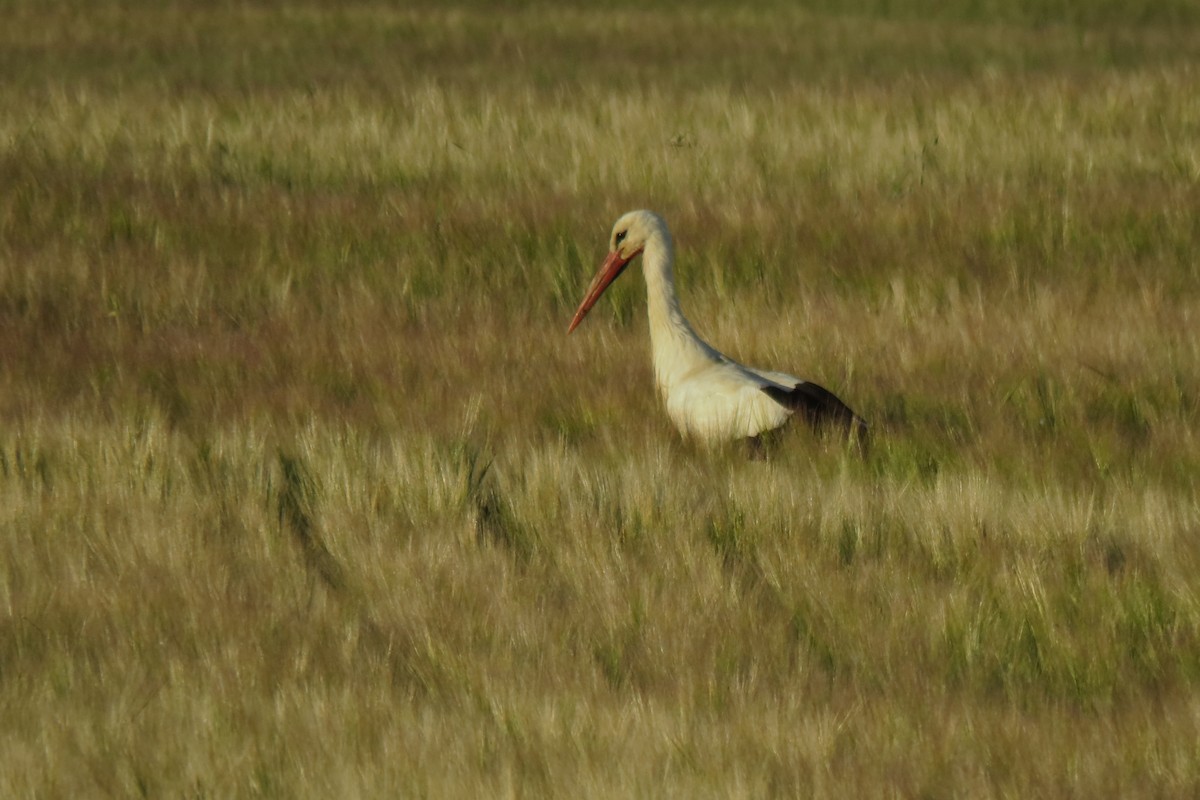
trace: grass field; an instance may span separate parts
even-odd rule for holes
[[[792,4],[321,4],[0,0],[0,728],[0,796],[386,797],[1196,797],[1200,782],[1200,9],[1193,2],[906,0]],[[637,206],[659,210],[674,228],[683,305],[702,334],[734,357],[822,382],[872,422],[873,448],[863,457],[797,430],[766,464],[681,442],[653,393],[641,272],[633,268],[569,340],[563,334],[619,214]]]

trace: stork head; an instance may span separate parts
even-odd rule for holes
[[[624,270],[635,257],[642,253],[650,239],[665,232],[665,225],[658,215],[646,210],[637,210],[622,215],[613,226],[609,241],[609,252],[593,279],[568,328],[568,335],[576,328],[607,288]]]

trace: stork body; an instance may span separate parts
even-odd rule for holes
[[[856,435],[865,434],[866,423],[828,390],[789,374],[748,368],[717,351],[697,335],[680,308],[673,277],[674,246],[667,224],[655,213],[642,210],[625,214],[615,223],[610,240],[610,251],[573,318],[568,333],[574,330],[605,290],[637,255],[641,254],[647,289],[649,323],[655,378],[671,420],[684,436],[709,444],[742,438],[753,439],[784,426],[798,412],[813,426],[834,425]]]

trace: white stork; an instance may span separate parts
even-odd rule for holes
[[[680,308],[673,278],[674,245],[665,221],[652,211],[638,210],[621,215],[612,230],[607,257],[597,272],[567,331],[570,335],[608,287],[637,255],[642,254],[647,289],[649,322],[655,377],[671,420],[683,435],[709,445],[736,439],[747,439],[757,447],[761,435],[784,426],[797,412],[815,427],[835,427],[863,441],[868,425],[829,390],[789,374],[746,367],[717,351],[697,335]]]

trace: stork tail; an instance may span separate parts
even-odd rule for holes
[[[868,434],[868,426],[865,420],[859,416],[834,394],[820,385],[806,381],[802,381],[790,390],[774,386],[765,386],[761,390],[781,405],[803,415],[808,424],[815,429],[837,428],[865,444]]]

